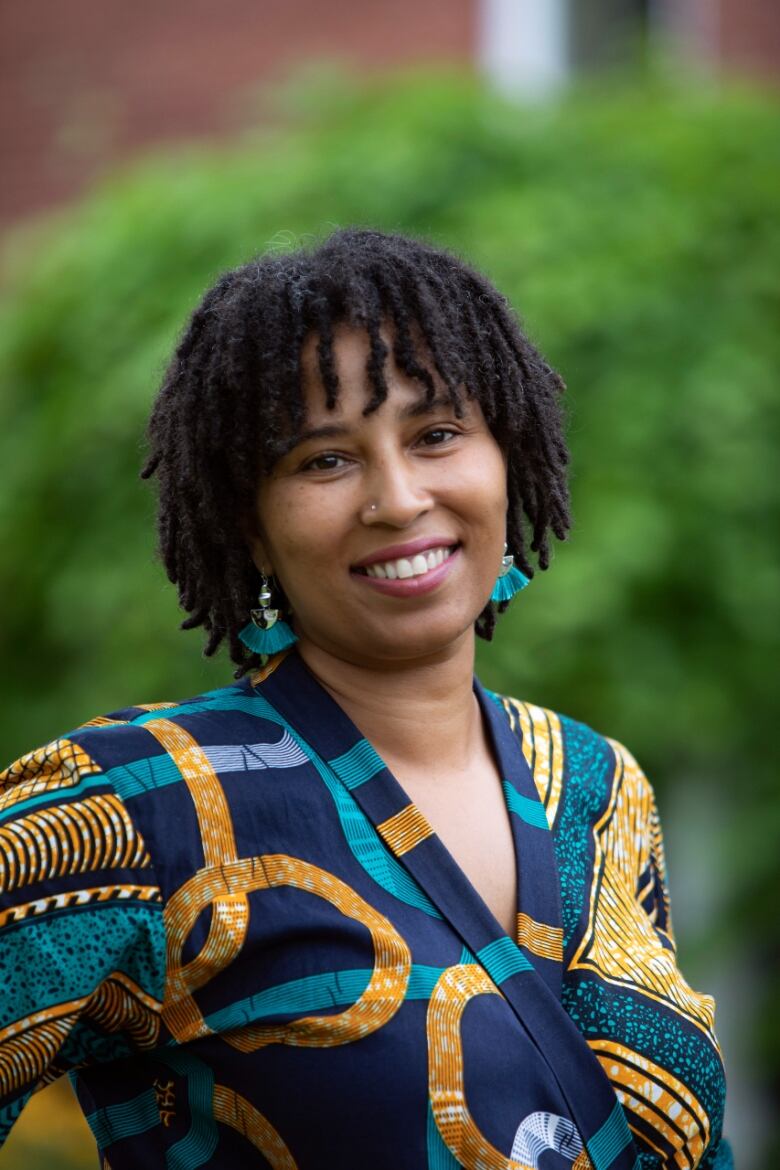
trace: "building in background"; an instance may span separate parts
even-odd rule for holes
[[[659,46],[693,69],[715,77],[734,74],[776,83],[780,74],[780,7],[771,0],[484,0],[475,6],[478,32],[477,55],[483,67],[505,90],[532,97],[550,94],[578,73],[614,67],[628,67],[644,58],[649,45]]]
[[[365,72],[418,63],[453,63],[483,71],[507,92],[539,100],[555,92],[580,72],[639,61],[649,40],[663,40],[695,69],[774,80],[780,66],[780,6],[773,0],[393,0],[332,0],[325,6],[312,0],[146,0],[129,5],[120,0],[29,0],[23,5],[6,0],[0,4],[0,108],[4,180],[0,188],[0,225],[5,227],[75,197],[108,168],[138,152],[172,141],[227,137],[258,118],[271,116],[262,96],[305,62],[331,59]]]

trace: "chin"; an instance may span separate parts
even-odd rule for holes
[[[360,639],[355,648],[360,657],[379,662],[398,663],[444,656],[461,646],[464,638],[473,632],[473,619],[455,624],[450,620],[445,622],[419,621],[398,624],[391,637],[386,629],[377,634],[366,630],[364,637]]]

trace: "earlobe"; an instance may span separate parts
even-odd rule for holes
[[[247,520],[242,523],[241,527],[250,557],[259,571],[267,576],[272,576],[273,570],[265,545],[256,525],[251,520]]]
[[[249,549],[251,558],[260,573],[268,577],[273,576],[273,567],[265,549],[263,542],[258,536],[249,540]]]

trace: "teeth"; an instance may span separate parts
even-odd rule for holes
[[[376,563],[366,567],[365,571],[368,576],[381,579],[406,579],[422,575],[439,566],[450,554],[449,546],[428,550],[411,558],[401,558],[383,563]]]

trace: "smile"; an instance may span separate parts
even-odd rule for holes
[[[403,557],[393,560],[371,564],[355,571],[376,579],[401,580],[422,576],[435,569],[448,559],[454,550],[454,546],[441,546],[422,552],[410,557]]]

